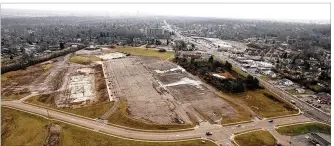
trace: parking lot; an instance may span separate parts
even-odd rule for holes
[[[298,95],[300,96],[296,96],[296,97],[317,108],[329,114],[332,112],[330,112],[331,110],[331,106],[330,104],[320,103],[318,101],[318,97],[315,95],[309,96],[311,95]]]

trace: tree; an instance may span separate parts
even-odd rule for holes
[[[191,57],[190,65],[191,63],[193,65],[195,62],[195,58],[193,57]]]
[[[162,44],[160,40],[156,40],[155,43],[157,45],[161,45]]]
[[[64,49],[65,48],[65,44],[62,42],[60,42],[59,45],[60,45],[60,49]]]
[[[305,60],[304,65],[305,69],[308,70],[310,69],[310,65],[307,60],[306,62]]]
[[[230,71],[231,69],[232,71],[232,64],[231,64],[227,61],[226,60],[225,67],[226,69]]]
[[[287,52],[286,51],[283,55],[283,59],[284,57],[286,60],[287,56]]]
[[[213,57],[213,55],[211,55],[208,60],[209,63],[212,64],[214,60]]]
[[[193,50],[195,47],[195,45],[194,44],[191,45],[192,47]]]

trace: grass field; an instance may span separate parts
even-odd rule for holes
[[[330,135],[331,133],[331,126],[325,124],[319,123],[306,123],[302,124],[288,126],[280,127],[276,129],[280,134],[285,135],[293,136],[298,135],[304,134],[312,132],[316,132],[328,134]]]
[[[287,92],[289,92],[291,94],[296,95],[300,95],[298,92],[297,93],[295,89],[288,89]],[[305,93],[301,93],[304,94],[313,94],[315,93],[311,90],[307,89],[305,89]]]
[[[29,92],[25,93],[19,94],[12,94],[8,96],[1,96],[1,99],[8,100],[18,100],[24,97],[29,95],[31,93]]]
[[[51,63],[43,65],[42,66],[42,67],[44,70],[48,70],[54,65]]]
[[[319,92],[321,91],[322,87],[318,85],[314,85],[310,87],[314,90],[314,91]]]
[[[240,122],[250,121],[252,120],[251,116],[252,117],[250,113],[240,106],[236,104],[232,101],[230,101],[226,99],[223,100],[228,103],[230,105],[237,111],[237,115],[234,116],[236,117],[231,117],[225,118],[223,117],[222,121],[221,119],[221,124],[226,124]]]
[[[152,130],[172,130],[190,128],[194,126],[189,124],[167,125],[155,125],[157,124],[143,122],[136,119],[130,117],[127,112],[127,101],[122,99],[119,108],[113,113],[112,113],[108,120],[111,123],[123,126],[139,129]]]
[[[229,96],[236,98],[237,98],[243,101],[256,113],[262,117],[267,117],[265,118],[271,117],[280,116],[299,113],[298,112],[298,110],[292,109],[294,108],[290,105],[280,100],[279,99],[278,97],[274,96],[274,100],[264,95],[263,93],[265,93],[273,95],[272,93],[266,89],[259,89],[261,90],[246,91],[245,93],[237,94],[229,94]]]
[[[78,108],[74,109],[66,108],[57,108],[54,103],[55,103],[54,100],[55,96],[58,96],[55,94],[48,94],[44,95],[39,95],[31,97],[27,100],[25,101],[34,104],[59,110],[75,114],[91,118],[97,118],[101,116],[106,112],[113,106],[113,102],[108,102],[96,103],[86,107]]]
[[[79,64],[87,65],[94,61],[101,61],[102,59],[95,56],[73,56],[70,58],[70,62],[76,63]]]
[[[264,80],[269,80],[269,77],[265,75],[261,75],[260,78]]]
[[[235,136],[234,139],[238,145],[239,144],[241,146],[276,146],[277,142],[277,141],[268,131],[260,130],[259,131],[255,131],[239,135]]]
[[[232,70],[246,78],[248,75],[246,72],[244,72],[237,68],[233,66],[232,65]]]
[[[49,123],[46,119],[36,116],[28,114],[7,108],[1,107],[1,145],[13,145],[11,146],[17,145],[15,146],[22,145],[39,145],[43,145],[44,140],[46,137],[48,130],[44,127]]]
[[[159,50],[145,49],[141,48],[127,47],[118,47],[114,49],[120,52],[128,53],[132,55],[145,56],[158,57],[156,58],[162,59],[164,60],[173,58],[174,54],[174,52],[173,51],[161,52],[157,51]]]
[[[2,123],[2,138],[1,145],[42,145],[47,135],[47,130],[45,127],[52,122],[45,119],[41,117],[22,112],[7,108],[2,107],[1,113],[2,115],[1,119]],[[59,124],[62,128],[60,136],[60,146],[91,146],[95,145],[108,146],[158,146],[217,146],[212,142],[205,140],[205,145],[201,141],[203,140],[191,140],[179,142],[146,142],[130,140],[123,139],[99,133],[89,130],[70,125],[63,123],[57,122],[53,122]]]

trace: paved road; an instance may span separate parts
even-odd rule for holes
[[[329,115],[322,111],[310,105],[303,101],[302,101],[283,90],[276,87],[270,83],[260,78],[259,78],[254,74],[248,73],[251,75],[255,77],[257,77],[261,84],[274,93],[278,95],[284,100],[288,102],[292,100],[296,102],[295,106],[299,108],[303,113],[304,115],[319,121],[324,122],[330,124],[330,115]],[[195,44],[201,48],[205,48],[208,52],[218,57],[222,60],[230,62],[233,66],[241,70],[242,66],[238,63],[227,56],[222,55],[220,51],[219,53],[215,48],[210,47],[206,47],[206,45],[195,42],[183,36],[180,33],[176,32],[174,33],[180,38],[184,40],[190,40],[191,43]],[[171,31],[173,31],[172,30],[169,24],[165,21],[164,22],[168,27]]]
[[[12,107],[26,111],[49,117],[74,124],[76,125],[83,126],[99,131],[118,136],[136,139],[151,140],[177,140],[195,138],[208,138],[213,140],[219,144],[226,145],[232,145],[230,139],[233,133],[245,131],[254,129],[261,128],[265,129],[269,131],[273,131],[273,127],[278,124],[287,124],[299,122],[311,121],[312,120],[302,115],[298,116],[275,119],[274,123],[269,123],[265,120],[256,121],[251,123],[241,124],[241,127],[231,126],[224,126],[213,124],[207,122],[203,122],[192,130],[175,132],[162,133],[146,132],[130,130],[108,125],[100,122],[83,118],[78,117],[73,115],[69,115],[65,113],[55,111],[22,103],[19,99],[15,101],[2,101],[1,105]],[[204,133],[208,131],[214,132],[212,136],[206,136]],[[280,140],[280,137],[275,137],[280,141],[287,141],[285,140]]]

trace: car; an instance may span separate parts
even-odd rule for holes
[[[291,100],[289,101],[293,104],[295,104],[297,103],[293,100]]]
[[[274,121],[272,120],[268,120],[269,123],[272,123]]]
[[[241,125],[237,125],[236,127],[241,127]]]
[[[208,136],[210,136],[214,133],[210,132],[206,132],[207,137]]]

